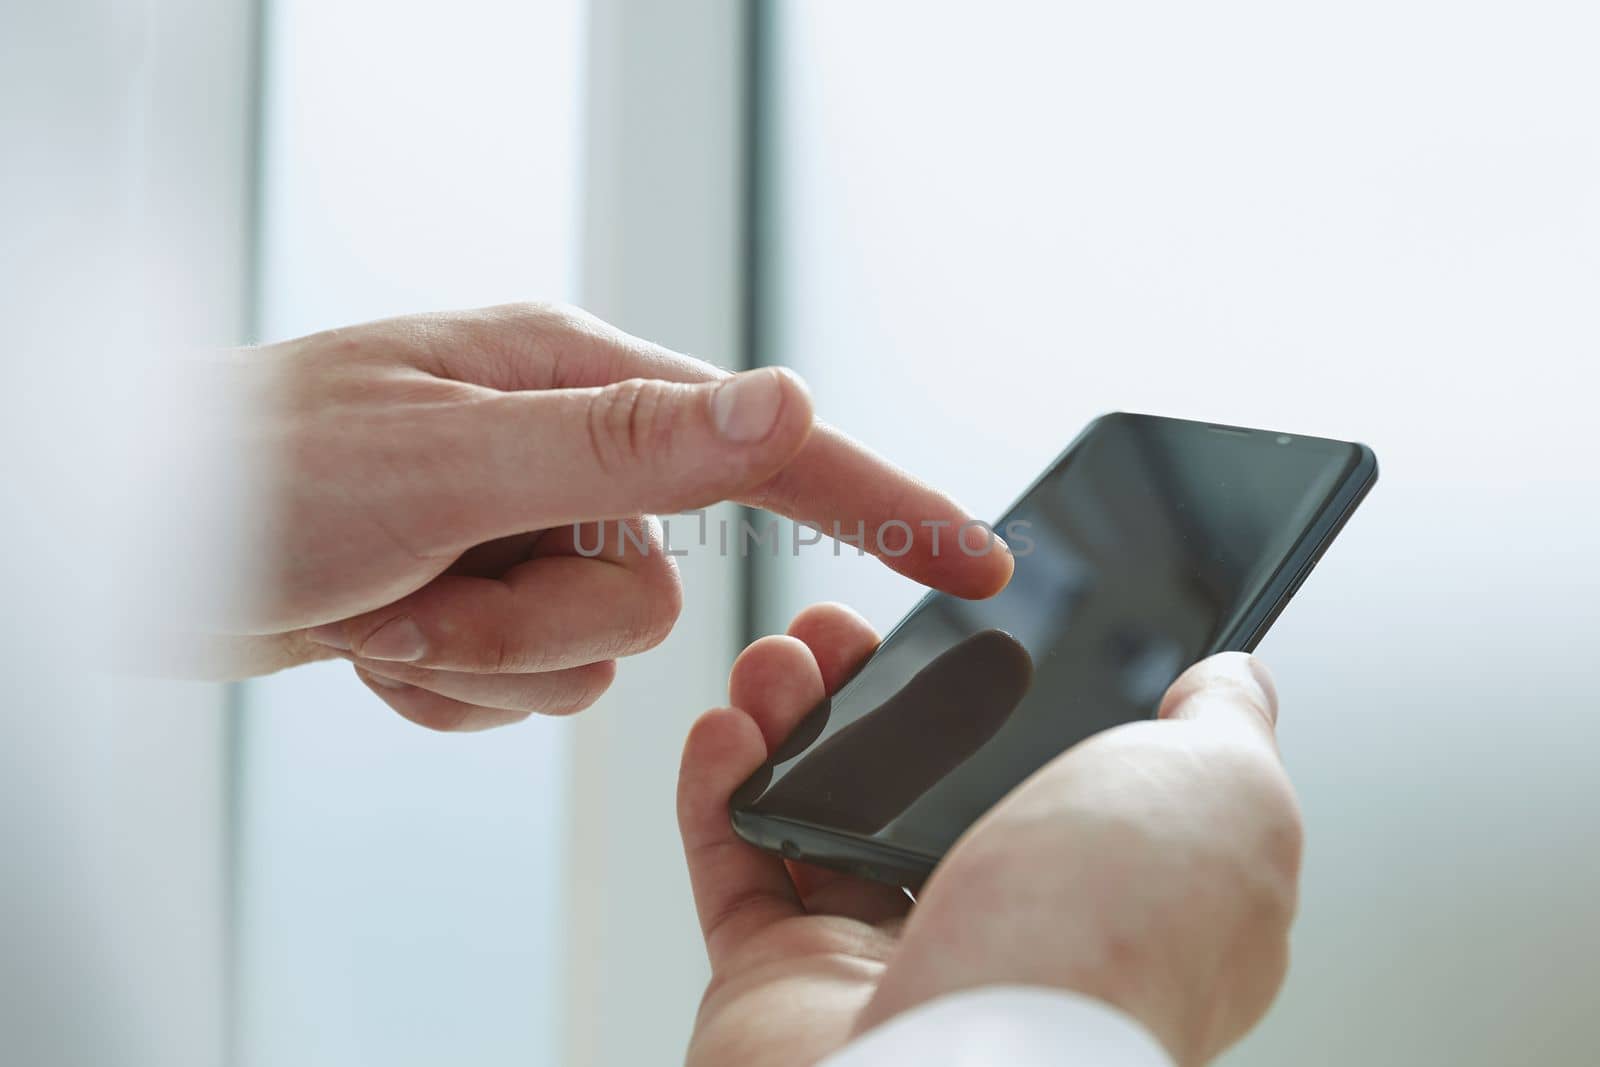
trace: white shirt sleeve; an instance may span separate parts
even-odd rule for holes
[[[872,1030],[824,1062],[826,1067],[906,1067],[975,1067],[979,1065],[1091,1067],[1173,1067],[1173,1060],[1143,1026],[1108,1004],[1079,994],[1039,987],[995,986],[946,995],[904,1013]]]

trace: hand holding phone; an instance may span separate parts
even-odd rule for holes
[[[950,852],[918,898],[890,967],[856,1026],[863,1032],[909,1008],[947,994],[992,985],[1036,985],[1082,993],[1114,1005],[1144,1024],[1179,1065],[1204,1064],[1245,1034],[1268,1009],[1288,967],[1288,936],[1296,905],[1302,835],[1298,805],[1274,743],[1277,703],[1274,686],[1260,663],[1241,653],[1224,653],[1190,668],[1167,692],[1156,720],[1122,725],[1081,742],[1026,781],[976,824]]]
[[[894,887],[770,854],[737,839],[726,815],[729,795],[762,761],[775,758],[811,708],[837,691],[878,643],[869,625],[840,605],[821,605],[798,615],[786,636],[762,638],[733,667],[728,706],[699,719],[686,742],[679,785],[678,818],[713,976],[689,1048],[688,1063],[817,1062],[884,1020],[943,994],[995,983],[1024,983],[1077,992],[1109,1002],[1140,1021],[1183,1065],[1200,1062],[1248,1028],[1267,1007],[1279,983],[1298,867],[1299,816],[1271,740],[1274,692],[1243,655],[1215,657],[1186,672],[1162,703],[1160,719],[1110,730],[1058,757],[1000,804],[962,839],[920,895],[916,908]],[[1015,666],[1012,651],[996,644],[982,652]]]

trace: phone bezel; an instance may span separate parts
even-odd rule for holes
[[[1253,651],[1375,483],[1379,470],[1374,450],[1361,443],[1136,413],[1112,412],[1099,416],[1086,425],[1001,514],[1010,514],[1095,430],[1111,419],[1138,419],[1182,424],[1197,430],[1291,439],[1285,447],[1329,446],[1355,450],[1340,480],[1240,621],[1216,640],[1199,658],[1226,651]],[[873,880],[913,888],[920,886],[943,858],[836,829],[743,809],[730,802],[730,818],[736,834],[749,843],[792,859],[852,873]],[[930,592],[917,602],[883,639],[884,644],[935,595]],[[856,671],[864,670],[874,658],[869,656]]]

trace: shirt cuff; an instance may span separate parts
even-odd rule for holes
[[[1044,987],[992,986],[942,996],[897,1016],[859,1038],[824,1062],[826,1067],[901,1067],[914,1062],[920,1067],[960,1067],[999,1064],[1027,1067],[1044,1064],[1092,1067],[1175,1067],[1164,1049],[1142,1025],[1107,1003],[1078,994]]]

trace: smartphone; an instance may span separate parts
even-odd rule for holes
[[[815,709],[731,799],[731,823],[743,839],[785,856],[908,887],[918,887],[953,843],[978,817],[1054,756],[1102,729],[1154,715],[1165,690],[1187,666],[1218,651],[1252,650],[1377,479],[1373,450],[1356,443],[1139,414],[1111,413],[1091,423],[995,525],[1015,556],[1015,573],[1005,591],[983,602],[930,593],[898,624],[848,682]]]

